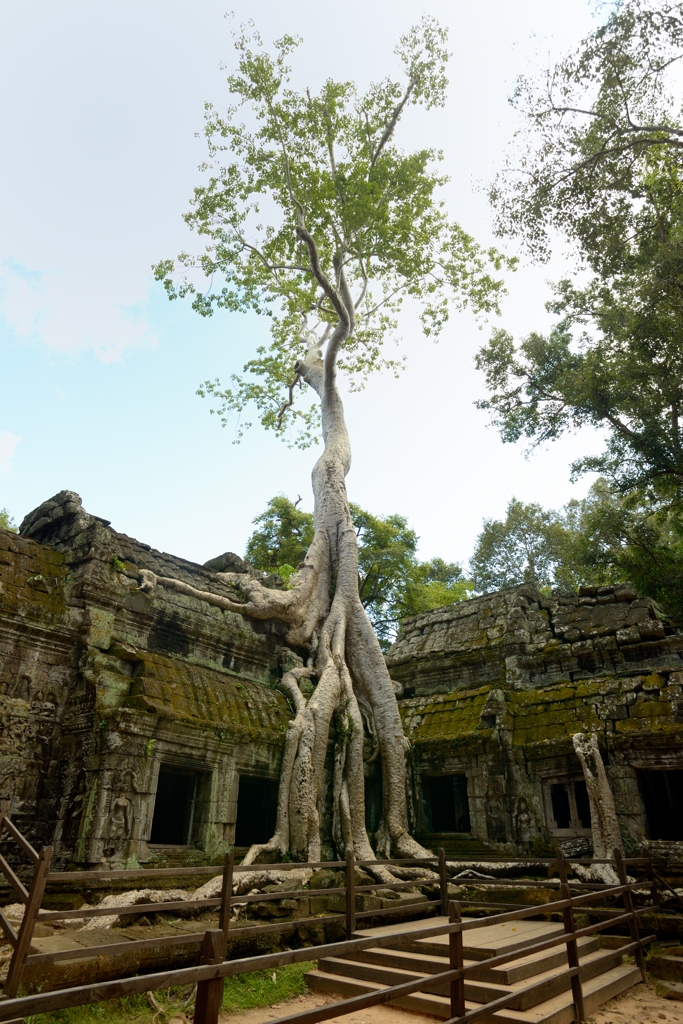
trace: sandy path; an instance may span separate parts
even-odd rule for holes
[[[670,1024],[683,1024],[683,1003],[665,999],[657,995],[652,987],[639,984],[623,995],[603,1005],[594,1015],[595,1024]],[[333,1003],[339,1001],[330,995],[311,993],[270,1007],[220,1015],[220,1024],[268,1024],[277,1019],[299,1011]],[[405,1010],[381,1005],[330,1019],[333,1024],[425,1024],[436,1019]]]

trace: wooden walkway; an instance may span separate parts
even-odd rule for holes
[[[566,947],[560,946],[524,957],[524,948],[561,933],[563,925],[541,921],[518,920],[500,923],[463,933],[465,966],[481,962],[481,970],[465,981],[466,1012],[511,993],[519,994],[510,1006],[492,1014],[491,1019],[501,1024],[570,1024],[575,1014],[567,968]],[[363,950],[355,954],[320,959],[317,969],[305,975],[313,990],[338,993],[347,997],[371,992],[449,970],[448,935],[410,940],[410,931],[426,925],[424,921],[369,929],[355,935],[385,937],[397,934],[396,944]],[[624,964],[620,950],[601,948],[599,936],[588,936],[579,940],[579,958],[586,1010],[591,1013],[601,1004],[641,981],[640,971],[634,964]],[[446,1019],[451,1017],[448,984],[428,992],[416,992],[398,999],[392,1005]],[[487,970],[486,960],[520,950],[520,958]],[[529,986],[545,982],[540,989],[529,992]],[[448,923],[448,918],[436,918],[433,923]]]

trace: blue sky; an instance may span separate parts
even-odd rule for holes
[[[200,139],[204,101],[228,102],[221,63],[231,64],[231,24],[223,18],[225,5],[211,0],[94,4],[85,0],[8,0],[0,11],[0,120],[5,156],[0,169],[0,503],[17,519],[63,487],[79,491],[88,510],[111,520],[115,528],[168,551],[203,562],[224,550],[243,551],[252,520],[274,493],[284,492],[310,506],[310,472],[316,453],[298,452],[255,429],[234,446],[234,427],[223,430],[195,392],[201,381],[238,370],[263,335],[264,321],[225,313],[203,320],[180,302],[169,303],[151,277],[150,265],[196,243],[181,220],[205,152]],[[409,316],[404,330],[409,369],[400,381],[380,377],[346,403],[355,460],[347,483],[351,499],[377,513],[402,512],[421,537],[421,555],[465,560],[485,517],[500,517],[511,495],[556,507],[585,492],[589,481],[570,485],[568,465],[577,454],[600,445],[597,437],[569,438],[526,461],[520,447],[504,446],[473,403],[483,389],[471,359],[485,337],[467,314],[454,314],[439,346],[424,343]],[[507,102],[515,74],[574,43],[594,25],[588,4],[578,0],[559,5],[537,0],[493,0],[477,5],[436,0],[423,7],[451,27],[451,100],[446,111],[406,120],[403,143],[442,146],[452,180],[445,193],[452,214],[484,243],[491,241],[490,213],[476,181],[486,181],[500,162],[516,122]],[[352,1],[339,5],[235,3],[235,22],[253,17],[266,40],[290,31],[305,38],[296,56],[298,84],[316,86],[327,76],[356,79],[360,84],[395,71],[394,41],[423,11],[405,2]],[[510,280],[502,323],[519,334],[546,325],[547,281],[563,268],[559,258],[551,268],[524,267]]]

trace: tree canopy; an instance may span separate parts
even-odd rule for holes
[[[478,405],[490,410],[506,442],[526,437],[536,446],[584,425],[605,429],[607,439],[603,454],[577,460],[573,472],[594,471],[607,475],[623,493],[656,484],[664,504],[683,492],[683,440],[680,421],[683,398],[683,125],[678,77],[683,53],[683,10],[679,4],[626,0],[571,54],[541,77],[521,79],[514,97],[524,118],[516,150],[491,190],[500,233],[519,236],[535,258],[547,258],[555,231],[563,234],[585,276],[559,282],[548,308],[558,319],[548,336],[533,332],[518,345],[506,330],[497,330],[477,358],[491,396]]]
[[[17,532],[16,524],[6,508],[0,509],[0,528],[8,530],[12,532]]]
[[[438,189],[448,180],[436,170],[442,154],[433,148],[404,153],[394,142],[395,127],[410,105],[443,106],[446,89],[446,31],[427,15],[399,41],[396,51],[405,80],[384,79],[359,92],[353,83],[327,80],[318,92],[293,90],[289,60],[301,41],[287,34],[266,51],[257,32],[243,29],[235,38],[239,69],[227,78],[234,104],[222,114],[207,103],[205,129],[210,158],[203,168],[209,179],[197,188],[185,222],[208,242],[202,255],[181,254],[177,260],[162,260],[153,270],[171,298],[189,295],[197,312],[209,316],[216,307],[267,314],[271,323],[271,344],[260,346],[226,388],[217,380],[204,382],[198,393],[217,399],[216,411],[225,426],[232,412],[240,416],[238,434],[249,424],[240,418],[253,405],[262,425],[302,447],[318,440],[319,404],[302,402],[297,392],[305,384],[293,367],[312,346],[328,342],[343,305],[353,305],[353,319],[336,361],[356,390],[376,370],[400,371],[401,357],[386,355],[386,342],[398,339],[398,314],[407,298],[418,306],[425,336],[437,338],[448,319],[450,302],[482,312],[495,311],[503,283],[491,274],[514,264],[492,249],[485,251],[448,215]]]
[[[403,618],[465,599],[474,587],[465,579],[461,566],[436,558],[421,563],[416,556],[418,537],[402,515],[375,516],[351,502],[351,519],[358,539],[359,571],[358,585],[360,598],[383,648],[387,649],[393,641]],[[313,515],[301,510],[287,497],[279,495],[269,500],[266,510],[254,519],[255,530],[247,544],[245,555],[255,567],[264,571],[277,572],[287,581],[305,556],[313,536]]]
[[[566,550],[566,531],[558,513],[544,510],[537,504],[525,504],[512,497],[508,505],[505,520],[485,519],[470,562],[470,575],[478,591],[489,592],[527,582],[538,588],[548,587],[557,583],[557,573]]]
[[[478,591],[485,592],[529,582],[544,592],[553,589],[573,591],[580,586],[601,586],[629,582],[642,594],[655,598],[674,621],[683,624],[683,598],[680,581],[683,576],[683,513],[680,506],[665,508],[655,495],[639,490],[623,495],[606,478],[598,478],[583,500],[572,499],[562,510],[546,510],[539,505],[510,500],[505,520],[485,520],[469,565],[470,576]]]

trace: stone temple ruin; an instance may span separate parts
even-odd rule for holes
[[[302,655],[284,644],[279,623],[254,621],[162,587],[151,597],[138,588],[141,568],[233,597],[215,571],[254,571],[229,553],[202,566],[155,550],[112,529],[107,521],[84,512],[79,496],[66,490],[26,516],[18,535],[0,529],[0,797],[9,799],[11,817],[35,845],[54,844],[56,866],[217,864],[227,850],[268,839],[274,824],[279,767],[290,709],[276,682]],[[409,742],[412,828],[425,845],[444,845],[450,855],[475,858],[487,851],[545,855],[560,843],[574,854],[592,848],[591,801],[573,739],[577,732],[597,736],[625,849],[665,852],[683,839],[683,640],[655,603],[622,584],[548,598],[523,585],[409,619],[386,658],[393,678],[404,687],[399,704]],[[377,761],[366,764],[366,817],[371,832],[377,827],[381,808],[381,771]],[[268,586],[282,586],[278,577],[261,577]]]

